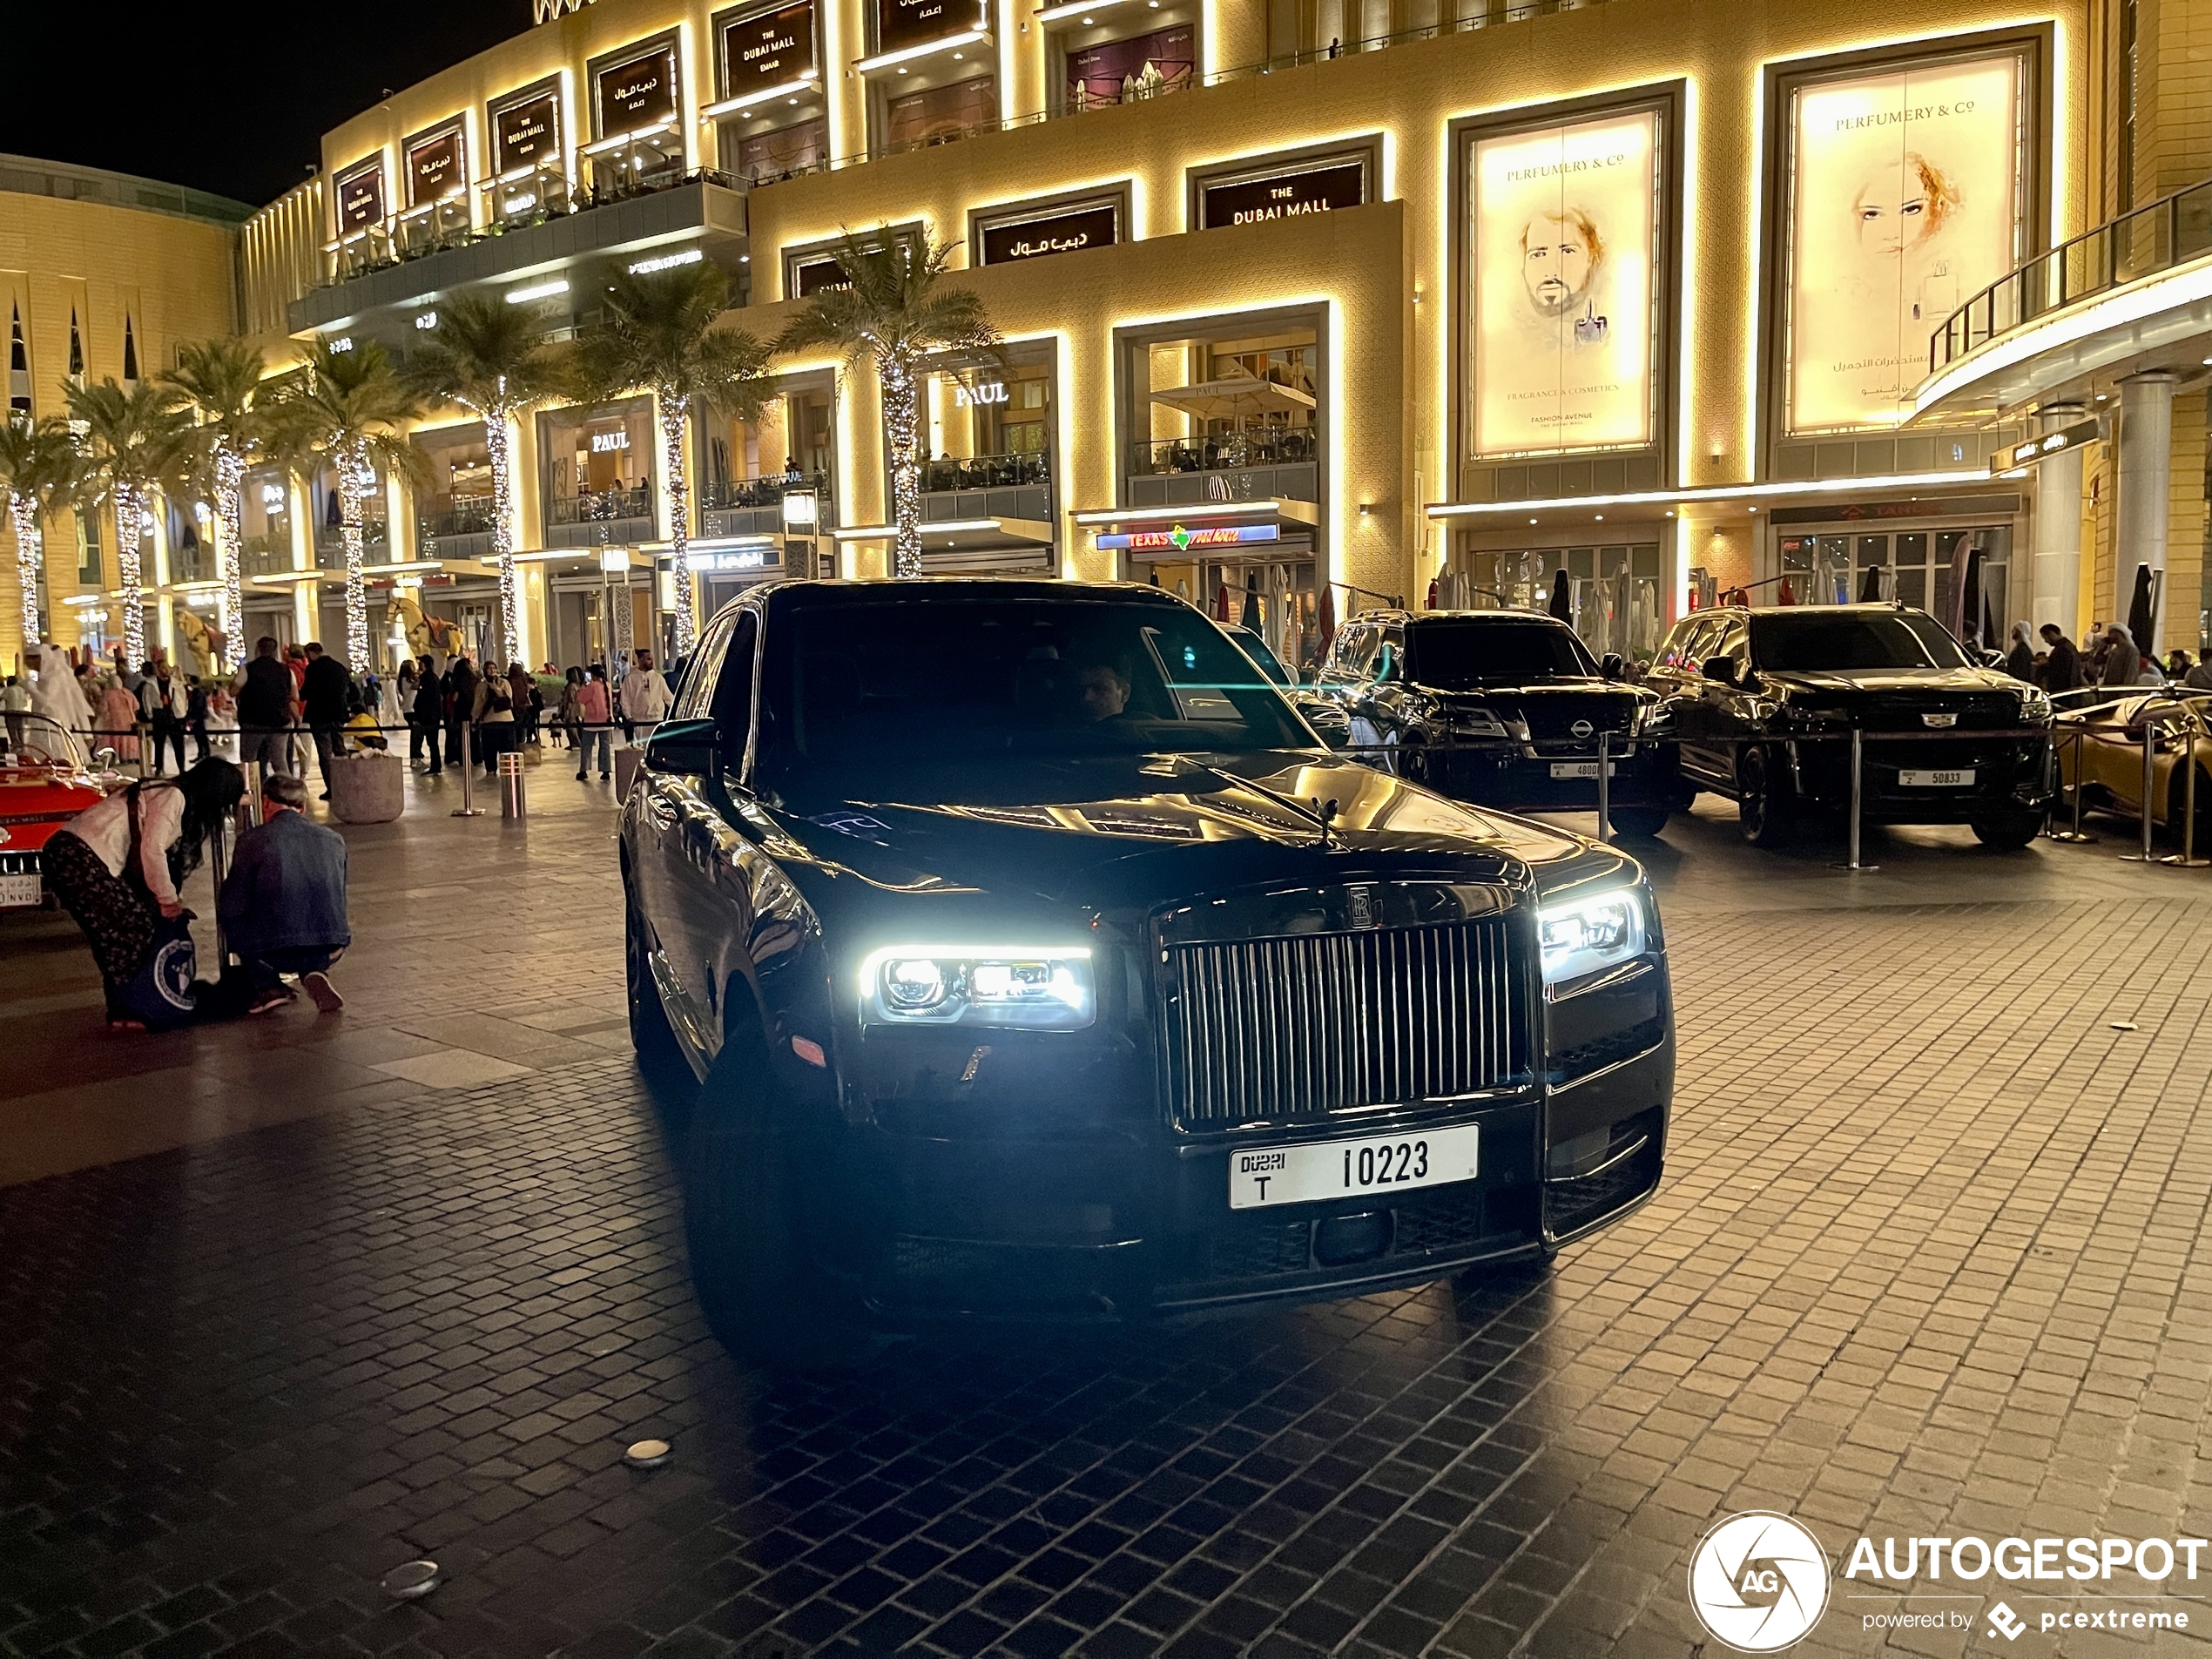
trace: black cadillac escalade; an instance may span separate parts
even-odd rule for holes
[[[1650,671],[1686,782],[1737,801],[1743,835],[1756,845],[1779,845],[1807,810],[1847,810],[1851,798],[1851,736],[1855,728],[1862,744],[1861,811],[1866,822],[1968,825],[1986,845],[2020,847],[2039,833],[2054,786],[2050,701],[2040,689],[1971,662],[1952,636],[1927,614],[1896,604],[1701,610],[1672,628]]]
[[[951,1314],[1139,1321],[1267,1298],[1330,1298],[1433,1279],[1478,1262],[1536,1258],[1635,1207],[1659,1181],[1674,1073],[1671,997],[1658,916],[1637,864],[1575,835],[1474,810],[1332,755],[1247,657],[1197,610],[1150,587],[951,579],[756,588],[715,617],[622,813],[630,1018],[644,1065],[698,1084],[685,1163],[686,1219],[698,1296],[725,1345],[769,1360],[826,1358],[867,1326]]]

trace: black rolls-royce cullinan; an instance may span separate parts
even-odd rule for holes
[[[1251,661],[1199,611],[1149,587],[948,579],[764,585],[723,609],[708,627],[677,706],[654,735],[621,820],[630,1019],[646,1069],[699,1087],[689,1118],[685,1199],[695,1285],[713,1330],[736,1352],[804,1363],[844,1351],[866,1327],[950,1315],[1144,1321],[1259,1300],[1329,1298],[1427,1281],[1477,1263],[1536,1258],[1636,1206],[1660,1179],[1675,1064],[1670,989],[1658,914],[1635,862],[1575,835],[1470,808],[1332,754]]]
[[[1515,811],[1588,811],[1596,808],[1600,735],[1606,737],[1610,826],[1632,839],[1657,836],[1670,812],[1688,806],[1691,793],[1680,780],[1656,694],[1626,680],[1619,657],[1597,661],[1567,624],[1544,613],[1502,610],[1420,613],[1393,610],[1364,613],[1341,629],[1314,689],[1342,707],[1350,721],[1352,746],[1370,763],[1457,799]]]

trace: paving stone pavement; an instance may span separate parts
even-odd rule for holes
[[[1797,1514],[1836,1553],[1857,1534],[2202,1535],[2211,1336],[2202,1239],[2211,1176],[2212,888],[2182,872],[2118,872],[2106,846],[1986,859],[1940,835],[1889,840],[1890,884],[1743,853],[1710,813],[1675,829],[1659,856],[1681,1016],[1681,1081],[1667,1182],[1652,1204],[1540,1271],[1129,1336],[958,1331],[890,1347],[858,1370],[800,1381],[747,1373],[720,1353],[691,1305],[664,1122],[586,994],[618,958],[604,806],[514,832],[413,818],[359,844],[367,913],[426,932],[355,989],[354,1026],[203,1033],[171,1066],[253,1085],[238,1063],[347,1039],[381,1054],[393,1035],[529,1069],[485,1082],[408,1080],[287,1121],[185,1133],[172,1148],[0,1188],[0,1651],[27,1654],[668,1654],[1697,1656],[1683,1582],[1690,1548],[1717,1516],[1754,1507]],[[1802,1653],[2198,1653],[2199,1634],[1866,1631],[1865,1586],[1845,1581]],[[378,1579],[418,1555],[447,1573],[421,1602],[388,1601]],[[651,1434],[675,1443],[664,1468],[625,1467],[623,1447]],[[2205,1588],[2175,1582],[2195,1625],[2212,1629]]]

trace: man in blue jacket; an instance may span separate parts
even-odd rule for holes
[[[299,778],[273,772],[263,786],[267,821],[241,835],[217,904],[227,947],[245,962],[253,987],[249,1013],[265,1014],[295,996],[282,977],[295,974],[321,1012],[334,1013],[345,1005],[327,972],[351,941],[347,907],[347,846],[342,836],[306,818],[307,786]]]

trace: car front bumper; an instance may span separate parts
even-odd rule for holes
[[[2054,793],[2056,779],[2049,740],[2045,735],[1885,742],[1880,733],[1869,733],[1861,746],[1860,813],[1866,822],[1942,824],[1967,823],[1999,813],[2042,809]],[[1825,808],[1848,809],[1851,804],[1850,748],[1844,740],[1791,744],[1791,773],[1799,798]],[[1974,781],[1963,786],[1905,784],[1901,775],[1910,772],[1972,771]]]
[[[1520,745],[1457,745],[1416,752],[1406,765],[1413,779],[1459,800],[1516,811],[1595,811],[1597,805],[1595,746],[1530,755]],[[1678,771],[1669,748],[1645,741],[1611,757],[1608,805],[1613,808],[1679,809],[1683,792]],[[1555,766],[1590,768],[1588,777],[1554,776]]]

